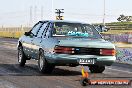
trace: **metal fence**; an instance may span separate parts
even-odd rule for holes
[[[0,37],[6,37],[15,38],[19,38],[22,34],[23,36],[24,32],[28,31],[32,28],[28,27],[4,27],[6,28],[3,27],[1,28],[0,29]]]

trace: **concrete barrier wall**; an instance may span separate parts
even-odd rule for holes
[[[103,38],[112,42],[121,42],[128,43],[132,43],[132,34],[130,33],[128,34],[101,34],[105,37]]]
[[[132,48],[115,48],[117,49],[117,53],[116,58],[117,58],[116,62],[123,63],[132,64]]]

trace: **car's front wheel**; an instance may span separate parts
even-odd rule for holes
[[[44,55],[44,51],[42,50],[40,50],[39,54],[38,63],[38,67],[40,72],[43,73],[51,73],[53,70],[55,66],[51,64],[49,64],[46,60],[45,56]]]
[[[94,65],[96,66],[90,66],[89,69],[91,72],[92,73],[101,73],[105,70],[105,66],[100,66]]]
[[[20,66],[23,67],[25,65],[26,61],[26,57],[23,51],[23,50],[22,46],[19,46],[18,49],[18,61]]]

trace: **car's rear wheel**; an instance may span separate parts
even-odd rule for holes
[[[40,50],[39,54],[38,63],[38,67],[40,72],[43,73],[51,73],[53,70],[55,66],[51,64],[49,64],[46,60],[45,56],[44,55],[44,51],[42,50]]]
[[[19,46],[18,49],[18,60],[19,64],[21,67],[25,66],[26,61],[26,57],[23,51],[23,50],[22,46]]]
[[[93,65],[95,66],[90,66],[89,69],[91,72],[92,73],[101,73],[105,70],[105,66],[101,66]]]

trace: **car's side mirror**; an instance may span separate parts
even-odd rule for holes
[[[31,34],[29,32],[25,32],[24,35],[29,36]]]

